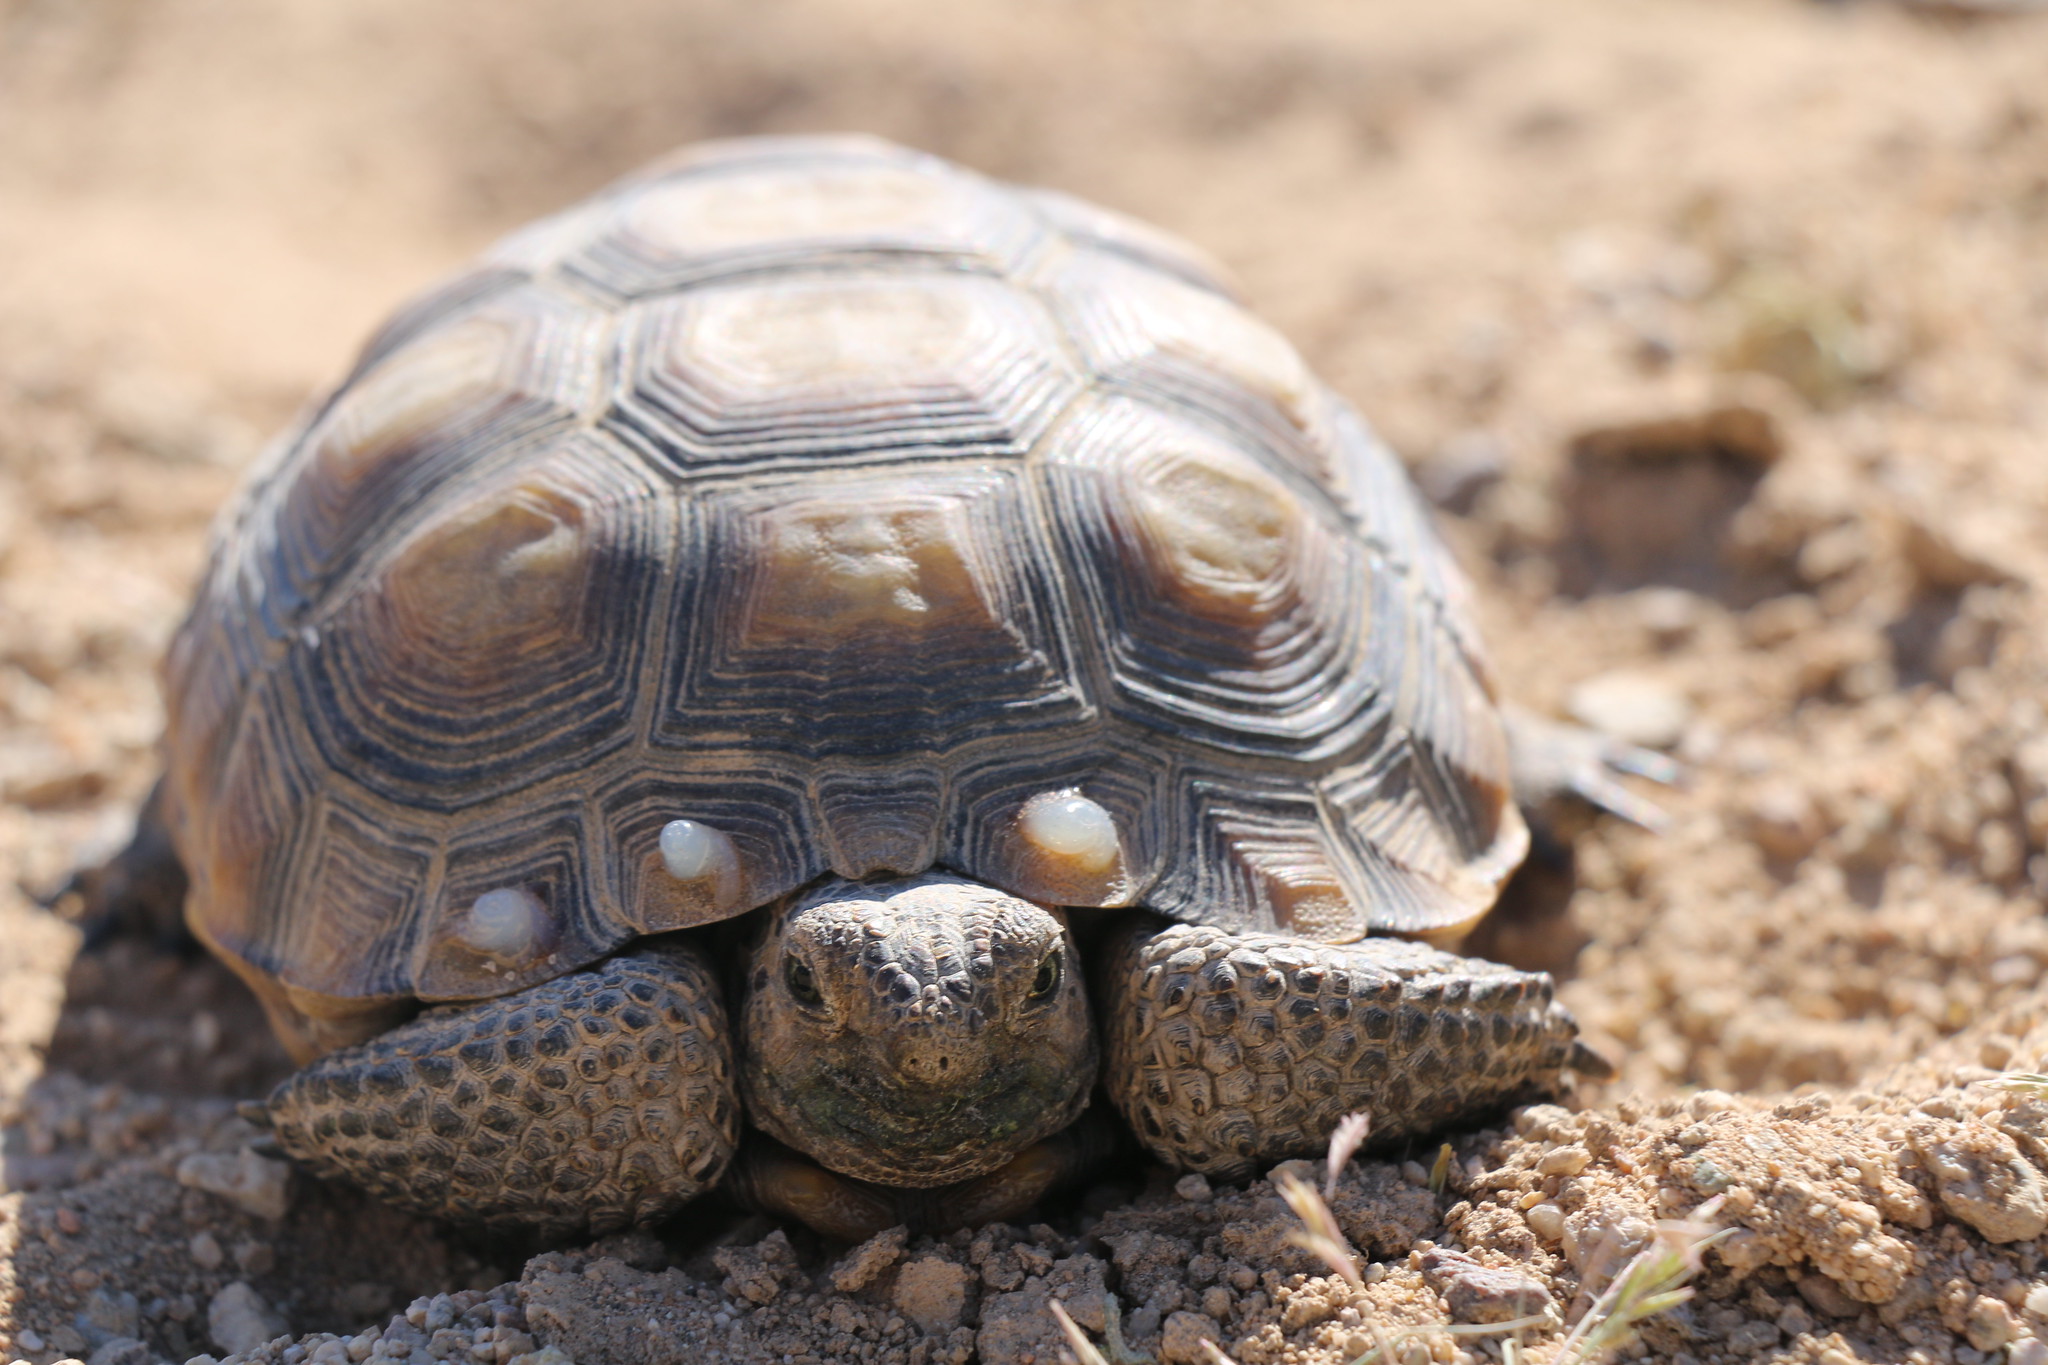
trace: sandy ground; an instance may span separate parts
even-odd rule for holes
[[[362,0],[0,0],[0,1209],[0,1350],[123,1365],[256,1348],[264,1360],[1051,1362],[1059,1348],[1047,1301],[1167,1362],[1202,1360],[1204,1336],[1242,1363],[1501,1359],[1501,1337],[1445,1332],[1533,1307],[1574,1320],[1660,1220],[1708,1209],[1734,1235],[1707,1254],[1697,1299],[1656,1320],[1623,1355],[1678,1361],[2048,1361],[2048,1105],[1994,1078],[2048,1066],[2048,667],[2048,22],[1781,2],[1288,4],[747,0],[700,4]],[[1264,1180],[1241,1191],[1124,1172],[1032,1227],[834,1248],[708,1207],[653,1235],[550,1251],[464,1241],[248,1157],[233,1107],[284,1067],[253,1006],[217,967],[133,937],[93,949],[30,897],[115,840],[149,779],[160,712],[152,670],[200,561],[206,522],[264,435],[335,374],[379,315],[503,230],[692,137],[814,128],[865,128],[1146,216],[1203,243],[1414,464],[1478,580],[1501,672],[1521,699],[1674,750],[1691,771],[1660,836],[1602,821],[1576,837],[1576,891],[1487,931],[1492,952],[1550,968],[1620,1079],[1457,1140],[1441,1193],[1429,1189],[1430,1151],[1354,1165],[1335,1212],[1369,1268],[1355,1287],[1281,1242],[1292,1222]],[[1552,1360],[1559,1332],[1524,1329],[1522,1359]]]

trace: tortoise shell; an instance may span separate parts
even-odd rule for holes
[[[1395,458],[1196,251],[1150,228],[1059,195],[1015,189],[877,140],[739,140],[691,149],[511,238],[386,324],[345,380],[268,454],[219,528],[208,573],[169,657],[166,811],[191,880],[189,922],[271,998],[328,1016],[371,1002],[487,998],[584,966],[637,936],[733,917],[830,872],[850,877],[945,867],[1041,902],[1146,907],[1190,921],[1333,940],[1459,926],[1483,912],[1527,843],[1508,794],[1506,745],[1457,574]],[[1032,810],[1079,795],[1101,836],[1034,832]]]

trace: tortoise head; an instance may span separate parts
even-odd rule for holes
[[[934,1187],[970,1179],[1000,1168],[1023,1149],[1069,1125],[1087,1103],[1098,1060],[1083,984],[1062,914],[950,874],[928,874],[894,881],[822,883],[775,912],[748,960],[742,1011],[743,1084],[750,1115],[765,1131],[838,1173],[893,1187]]]

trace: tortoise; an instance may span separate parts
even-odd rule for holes
[[[267,453],[219,524],[196,602],[167,655],[165,773],[151,808],[189,880],[185,922],[257,994],[298,1069],[255,1111],[299,1163],[433,1217],[557,1236],[655,1221],[723,1181],[760,1208],[853,1238],[904,1219],[960,1223],[1011,1215],[1101,1159],[1112,1106],[1153,1159],[1228,1180],[1319,1148],[1346,1112],[1368,1110],[1377,1141],[1414,1139],[1600,1068],[1543,976],[1451,953],[1528,850],[1499,693],[1471,624],[1467,587],[1395,457],[1195,248],[1118,214],[864,137],[740,139],[691,147],[508,239],[382,326],[344,380]]]

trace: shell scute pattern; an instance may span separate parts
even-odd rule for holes
[[[631,938],[740,914],[820,876],[949,867],[1022,895],[1070,905],[1145,904],[1188,919],[1344,940],[1377,928],[1432,929],[1472,919],[1522,850],[1490,683],[1463,618],[1463,586],[1391,456],[1192,247],[1058,194],[1017,192],[932,159],[864,139],[787,139],[698,148],[522,233],[386,327],[345,385],[265,461],[232,517],[171,663],[170,814],[195,883],[194,922],[250,975],[333,1000],[490,996],[585,965]],[[1094,803],[1115,839],[1083,860],[1023,836],[1028,809],[1051,793]],[[727,840],[717,871],[684,881],[664,870],[659,834],[684,817]]]

